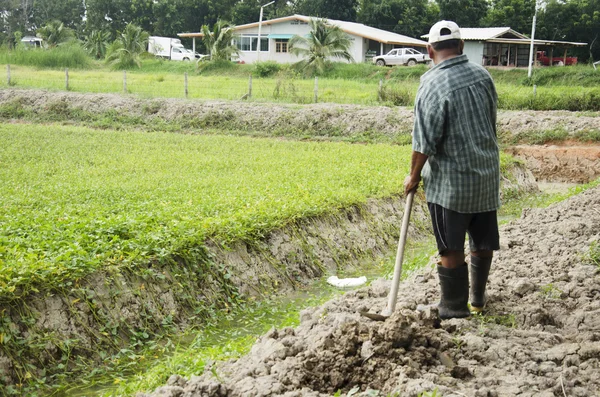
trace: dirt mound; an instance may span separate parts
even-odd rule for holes
[[[300,326],[296,328],[274,329],[259,339],[250,354],[238,360],[221,364],[188,381],[174,374],[167,385],[146,396],[324,396],[340,391],[349,395],[372,396],[399,393],[403,396],[417,396],[420,392],[435,390],[446,396],[591,396],[600,392],[600,268],[584,262],[591,242],[600,240],[600,188],[595,188],[547,209],[525,211],[522,217],[504,227],[501,232],[502,248],[495,260],[490,278],[488,312],[483,316],[439,322],[435,309],[420,313],[415,310],[417,303],[434,302],[438,299],[437,279],[433,269],[415,275],[401,284],[397,312],[384,322],[371,321],[358,315],[359,310],[380,311],[385,305],[390,282],[377,280],[368,288],[351,292],[320,307],[302,313]]]
[[[146,99],[126,95],[110,94],[88,94],[39,90],[0,89],[0,105],[13,105],[17,103],[22,107],[33,112],[43,112],[54,109],[64,113],[71,109],[96,114],[112,113],[122,116],[140,117],[144,120],[186,121],[182,124],[203,128],[209,127],[235,129],[281,135],[300,133],[310,136],[338,136],[353,137],[363,134],[381,134],[392,138],[412,132],[413,108],[401,107],[346,105],[328,103],[301,105],[264,103],[237,101],[204,101],[160,98]],[[529,131],[536,132],[561,128],[572,134],[584,130],[600,130],[600,117],[563,111],[502,111],[498,112],[498,127],[500,132],[516,135]]]

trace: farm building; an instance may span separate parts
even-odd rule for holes
[[[289,53],[288,42],[295,35],[305,36],[311,31],[308,23],[311,17],[300,15],[293,15],[285,17],[262,21],[260,25],[260,52],[257,51],[259,28],[259,22],[236,26],[234,28],[237,35],[236,41],[240,51],[239,60],[248,63],[271,60],[281,63],[289,63],[299,61],[297,57]],[[349,35],[352,43],[349,51],[355,62],[362,62],[370,60],[373,56],[383,54],[396,47],[407,47],[420,48],[423,53],[427,43],[422,40],[379,29],[374,28],[358,23],[327,19],[329,24],[338,26]],[[192,38],[194,52],[196,44],[196,38],[201,38],[203,33],[181,33],[177,35],[182,38]]]
[[[488,66],[508,66],[527,67],[529,62],[530,38],[508,27],[494,27],[490,28],[461,28],[461,37],[465,41],[464,52],[468,57],[470,61]],[[566,59],[567,49],[570,47],[587,45],[587,43],[583,43],[534,39],[534,52],[545,50],[551,58],[562,57],[565,59],[564,64],[567,64]],[[424,35],[420,37],[427,39],[429,35]]]

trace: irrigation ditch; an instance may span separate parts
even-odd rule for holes
[[[296,288],[324,275],[388,255],[395,247],[403,209],[403,197],[391,197],[340,210],[318,218],[302,219],[272,232],[259,241],[238,241],[225,246],[211,240],[201,247],[190,247],[188,255],[134,269],[110,267],[50,291],[43,291],[2,303],[3,340],[0,346],[0,382],[17,394],[21,386],[33,379],[43,383],[45,378],[58,382],[101,364],[105,358],[173,335],[251,297],[258,298]],[[280,105],[239,102],[202,102],[170,99],[144,100],[129,96],[7,89],[0,91],[0,116],[4,122],[49,122],[80,123],[102,128],[116,122],[125,128],[158,129],[187,133],[240,133],[258,136],[278,136],[294,139],[339,139],[353,141],[383,141],[401,143],[410,141],[412,109],[323,104],[309,105]],[[537,190],[536,181],[585,183],[600,177],[600,148],[598,144],[564,143],[557,145],[514,145],[505,149],[524,162],[513,164],[503,175],[503,193],[511,197]],[[232,376],[230,385],[206,377],[196,383],[174,377],[166,390],[174,396],[185,388],[195,387],[200,395],[307,395],[351,390],[359,381],[341,375],[345,370],[340,367],[338,379],[318,377],[313,383],[308,382],[309,375],[325,371],[325,361],[312,354],[312,369],[297,379],[278,380],[279,386],[262,389],[246,377]],[[414,340],[418,340],[422,357],[413,357],[402,366],[413,367],[414,371],[402,369],[406,379],[433,367],[437,356],[427,349],[437,345],[450,346],[453,342],[434,325],[433,317],[395,317],[380,336],[383,344],[371,346],[372,351],[358,353],[365,363],[389,346],[406,350]],[[529,112],[500,111],[498,121],[499,133],[505,136],[521,137],[559,129],[574,139],[581,134],[600,130],[600,117],[594,114],[559,112]],[[350,294],[351,304],[342,303],[338,311],[333,303],[305,315],[304,328],[316,328],[324,312],[341,312],[340,317],[333,316],[320,339],[333,358],[345,353],[325,342],[339,336],[354,355],[362,334],[381,332],[370,325],[366,328],[348,313],[360,300],[385,297],[386,283],[378,282],[367,291]],[[244,359],[275,362],[293,356],[288,348],[298,342],[302,331],[282,330],[263,337],[259,357]],[[413,217],[410,239],[418,239],[430,233],[423,199],[419,199]],[[378,359],[367,364],[382,382],[378,390],[394,391],[383,380],[383,371],[400,372],[386,364],[377,370]],[[410,383],[410,390],[426,390],[441,386],[437,379],[421,377],[419,382]],[[268,374],[274,380],[283,370],[274,373],[272,367],[256,369],[253,380]],[[441,329],[448,333],[469,327],[460,322]],[[533,316],[547,318],[546,312],[530,313],[523,310],[523,323]],[[432,334],[421,335],[412,324],[424,327]],[[595,350],[579,359],[584,363],[595,357]],[[421,277],[421,283],[433,284],[432,274]],[[460,374],[465,374],[464,364],[451,366]],[[394,327],[409,332],[403,336],[394,335]],[[244,378],[248,389],[232,385]],[[521,287],[524,296],[538,288]],[[591,228],[581,238],[593,239]],[[596,205],[597,191],[587,205]],[[571,204],[552,210],[560,214]],[[504,231],[507,241],[518,240]],[[558,326],[549,319],[545,325]],[[280,343],[288,349],[282,354]]]

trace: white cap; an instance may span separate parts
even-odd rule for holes
[[[453,39],[461,39],[460,29],[458,25],[454,22],[450,21],[442,20],[433,25],[430,30],[428,40],[429,43],[435,43]],[[442,29],[447,29],[451,32],[448,34],[441,34]]]

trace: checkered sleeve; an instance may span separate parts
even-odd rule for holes
[[[438,98],[432,97],[425,92],[419,92],[415,105],[415,119],[413,129],[413,134],[412,149],[417,152],[430,156],[435,155],[437,150],[437,145],[444,133],[445,107]]]

